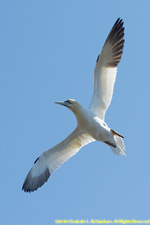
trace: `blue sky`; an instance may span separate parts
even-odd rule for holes
[[[0,114],[1,124],[0,128],[1,180],[1,199],[0,203],[1,219],[1,224],[22,225],[31,224],[42,225],[55,224],[55,219],[134,219],[149,219],[150,199],[150,150],[149,145],[150,85],[149,61],[150,43],[150,26],[149,1],[99,1],[93,0],[72,1],[68,0],[62,1],[46,1],[32,0],[20,1],[0,0],[0,7],[0,90],[1,107]],[[72,98],[80,102],[84,107],[88,107],[92,97],[94,77],[93,75],[96,59],[102,47],[111,28],[118,17],[123,18],[125,29],[125,44],[123,56],[118,68],[117,78],[112,102],[106,115],[106,121],[110,127],[116,130],[125,136],[126,153],[127,157],[116,157],[108,147],[102,143],[96,142],[86,146],[52,175],[48,182],[39,190],[31,194],[22,192],[21,188],[25,178],[34,161],[43,151],[48,149],[64,139],[76,126],[75,116],[67,109],[52,102]]]

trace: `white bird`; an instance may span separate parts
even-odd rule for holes
[[[72,99],[67,100],[63,102],[55,102],[58,104],[65,106],[73,112],[76,117],[77,121],[77,126],[75,130],[63,141],[52,148],[46,151],[39,157],[35,161],[33,166],[29,172],[23,184],[22,189],[26,192],[31,192],[38,189],[40,187],[46,182],[51,174],[57,169],[66,161],[74,155],[85,145],[96,140],[106,143],[112,150],[116,155],[125,155],[125,147],[122,138],[124,137],[108,127],[108,126],[104,121],[105,117],[105,113],[109,106],[112,98],[113,90],[116,77],[117,70],[117,66],[121,58],[123,52],[124,42],[124,31],[123,22],[119,17],[116,22],[112,28],[107,38],[100,55],[98,56],[94,73],[94,91],[92,100],[90,105],[88,109],[83,108],[78,102]]]

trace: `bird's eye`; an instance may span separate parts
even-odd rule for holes
[[[71,104],[73,104],[68,100],[67,100],[64,102]]]

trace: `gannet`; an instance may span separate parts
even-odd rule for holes
[[[109,106],[112,98],[113,90],[116,77],[118,63],[120,62],[123,51],[124,43],[124,30],[123,23],[122,19],[118,18],[111,30],[107,38],[100,55],[98,56],[94,72],[94,90],[92,100],[88,109],[83,108],[78,102],[72,99],[60,102],[55,103],[65,106],[73,112],[76,118],[77,122],[77,126],[75,130],[64,140],[60,143],[48,150],[43,152],[35,161],[33,166],[29,172],[23,184],[22,189],[26,192],[31,192],[36,190],[44,184],[48,179],[52,173],[56,170],[66,161],[78,152],[81,148],[89,143],[97,140],[106,143],[112,150],[116,155],[125,155],[125,146],[123,140],[123,136],[114,130],[109,128],[107,124],[104,122],[105,118],[105,113]]]

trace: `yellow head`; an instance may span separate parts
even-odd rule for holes
[[[65,106],[71,110],[72,112],[76,113],[81,107],[81,105],[76,101],[72,99],[69,99],[65,101],[56,102],[54,103],[59,104]]]

